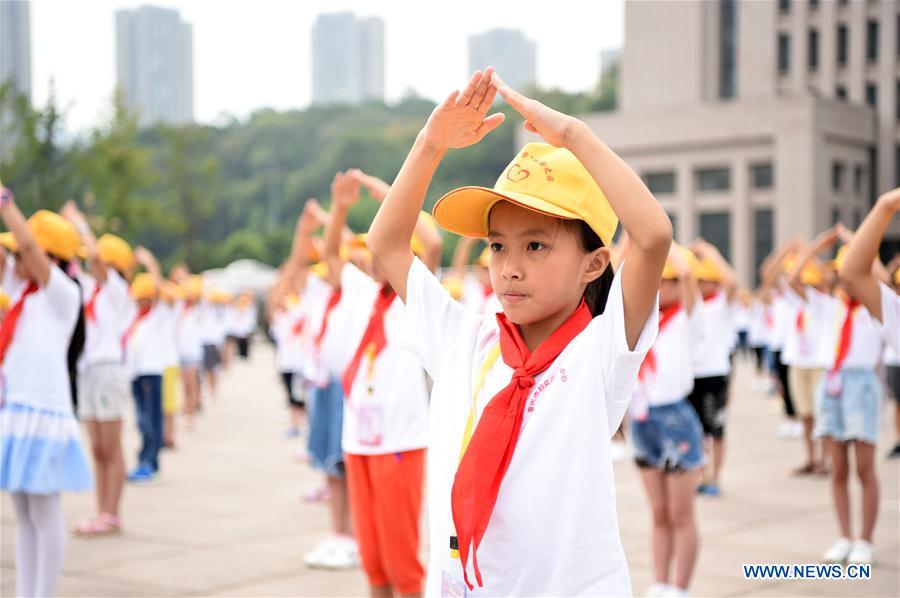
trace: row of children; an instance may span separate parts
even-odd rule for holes
[[[65,533],[59,492],[95,488],[97,513],[74,527],[76,535],[94,537],[121,531],[121,503],[125,479],[138,484],[153,481],[159,473],[161,448],[175,448],[175,417],[179,410],[179,379],[183,389],[185,418],[190,425],[200,405],[201,371],[213,387],[227,330],[246,339],[255,327],[252,302],[244,297],[235,304],[221,291],[204,292],[203,281],[182,267],[173,269],[172,280],[164,280],[153,253],[108,233],[97,239],[75,202],[67,202],[60,213],[40,209],[26,221],[9,189],[2,188],[0,216],[9,232],[0,234],[0,292],[7,297],[0,325],[2,454],[0,488],[11,493],[16,516],[16,559],[18,596],[48,596],[54,593],[63,559]],[[131,396],[142,441],[135,466],[126,476],[122,442],[122,425]],[[86,426],[93,458],[93,476],[83,449],[78,419]]]

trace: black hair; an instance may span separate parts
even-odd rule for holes
[[[69,261],[58,259],[56,262],[59,268],[64,272],[75,282],[78,287],[79,293],[78,306],[78,318],[70,340],[67,355],[67,364],[69,376],[71,394],[74,407],[78,405],[77,384],[77,365],[84,348],[86,335],[85,328],[85,321],[83,305],[83,289],[78,277],[72,274]]]
[[[599,277],[586,285],[583,297],[593,317],[600,315],[604,312],[614,277],[613,267],[610,262]],[[576,236],[585,252],[592,252],[605,246],[595,231],[584,220],[574,220],[560,219],[561,225],[569,232]]]

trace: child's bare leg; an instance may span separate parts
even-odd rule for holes
[[[876,522],[879,502],[879,485],[875,467],[875,445],[865,442],[854,442],[857,474],[862,487],[862,522],[861,539],[871,543]]]
[[[641,478],[650,503],[653,526],[652,531],[652,546],[654,566],[654,578],[656,582],[664,584],[668,583],[669,572],[673,554],[673,537],[668,515],[667,501],[667,492],[664,471],[645,467],[640,469]]]
[[[683,589],[687,589],[691,578],[699,549],[699,542],[697,526],[694,514],[694,502],[696,482],[696,472],[692,470],[686,472],[667,475],[665,479],[667,487],[668,509],[668,515],[673,535],[674,557],[674,585]]]
[[[826,452],[831,458],[832,465],[831,482],[833,499],[841,536],[847,538],[851,538],[850,510],[848,486],[848,472],[849,468],[848,455],[848,450],[846,445],[831,438],[824,438]]]

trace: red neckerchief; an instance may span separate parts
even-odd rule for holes
[[[531,353],[522,338],[518,327],[502,313],[496,314],[500,332],[500,346],[503,362],[515,371],[508,385],[497,393],[485,407],[458,467],[452,488],[451,499],[452,516],[457,533],[459,552],[467,586],[474,589],[467,576],[466,565],[471,547],[473,564],[478,585],[483,585],[477,558],[477,551],[490,520],[502,482],[515,450],[521,428],[526,401],[535,382],[534,377],[547,369],[565,348],[588,324],[593,318],[584,300],[567,320]]]

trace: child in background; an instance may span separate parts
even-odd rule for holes
[[[340,236],[349,208],[359,200],[360,177],[352,173],[337,173],[332,186],[333,211],[326,229],[324,250],[330,284],[349,299],[341,315],[347,319],[342,384],[345,399],[344,404],[342,439],[352,520],[362,563],[372,595],[421,595],[424,571],[418,559],[420,515],[422,504],[428,405],[425,375],[413,354],[402,347],[404,337],[403,306],[396,289],[389,284],[380,268],[373,266],[368,273],[340,259]],[[419,254],[425,256],[433,268],[440,253],[440,238],[423,217],[416,222]]]
[[[877,258],[879,246],[894,215],[900,212],[900,187],[882,195],[864,221],[849,247],[840,271],[840,276],[843,283],[862,303],[878,324],[886,342],[895,353],[900,355],[900,290],[900,264],[893,274],[894,292],[883,281],[879,283],[872,271],[872,266]],[[890,453],[890,457],[900,457],[900,383],[900,371],[894,366],[889,366],[888,371],[891,377],[893,391],[898,405],[895,411],[895,425],[899,440]]]
[[[3,288],[9,290],[12,302],[0,324],[0,452],[0,489],[10,493],[15,515],[16,596],[51,596],[55,594],[65,555],[65,529],[60,492],[90,490],[92,476],[81,442],[81,434],[73,410],[67,357],[81,354],[84,342],[84,322],[80,284],[66,273],[79,247],[78,232],[60,215],[41,209],[26,221],[16,205],[12,191],[0,185],[0,220],[9,232],[1,234]]]
[[[97,510],[94,516],[78,524],[74,533],[84,536],[98,536],[118,532],[121,528],[119,505],[125,479],[125,465],[122,444],[122,420],[130,393],[128,374],[123,363],[121,338],[124,320],[131,307],[127,281],[135,265],[133,250],[122,238],[107,234],[96,240],[85,218],[74,202],[68,201],[61,212],[76,228],[86,249],[90,276],[84,276],[84,309],[86,329],[85,348],[79,367],[79,418],[85,423],[91,443],[94,464]]]
[[[180,373],[177,340],[177,329],[178,317],[181,307],[178,303],[182,296],[180,288],[169,280],[163,280],[160,289],[160,306],[164,309],[165,319],[164,330],[159,342],[164,348],[166,357],[162,380],[163,436],[163,447],[170,449],[176,449],[176,417],[181,407],[181,402],[179,394]]]
[[[176,340],[184,397],[184,408],[185,422],[189,430],[194,428],[195,417],[200,405],[200,369],[203,358],[203,347],[200,335],[199,304],[203,291],[202,279],[196,275],[189,275],[186,269],[179,275],[180,268],[172,268],[171,280],[179,285],[183,298],[177,313],[176,326]]]
[[[695,276],[697,261],[688,249],[673,244],[662,277],[659,294],[660,319],[658,336],[641,366],[630,408],[630,426],[635,447],[636,460],[651,508],[654,583],[644,595],[655,596],[686,593],[699,549],[699,539],[694,510],[694,497],[699,471],[704,465],[703,430],[697,412],[688,399],[695,384],[692,359],[708,330],[703,321],[706,314],[698,305],[700,294]]]
[[[623,417],[642,359],[656,336],[659,280],[671,241],[671,223],[639,177],[582,123],[509,89],[488,67],[437,106],[417,138],[369,232],[369,243],[380,269],[405,303],[407,342],[434,380],[430,409],[429,466],[430,565],[426,593],[504,595],[629,594],[629,571],[618,534],[610,441]],[[449,149],[473,145],[504,121],[503,114],[487,115],[497,91],[524,118],[526,128],[548,142],[528,144],[504,171],[493,189],[466,186],[443,197],[435,206],[435,220],[454,234],[487,238],[491,249],[489,275],[505,311],[495,317],[476,314],[454,300],[408,247],[431,179]],[[629,255],[616,276],[608,267],[617,214],[630,237]]]
[[[703,427],[704,434],[711,439],[711,467],[704,471],[704,478],[696,491],[709,496],[718,496],[720,492],[720,478],[725,456],[724,432],[727,415],[727,405],[731,367],[730,356],[733,345],[733,336],[725,333],[731,326],[733,308],[737,294],[737,278],[735,272],[715,247],[701,239],[694,242],[691,248],[698,257],[697,284],[702,300],[698,307],[702,312],[700,319],[704,328],[703,334],[696,338],[692,353],[695,380],[689,401],[696,411]]]

